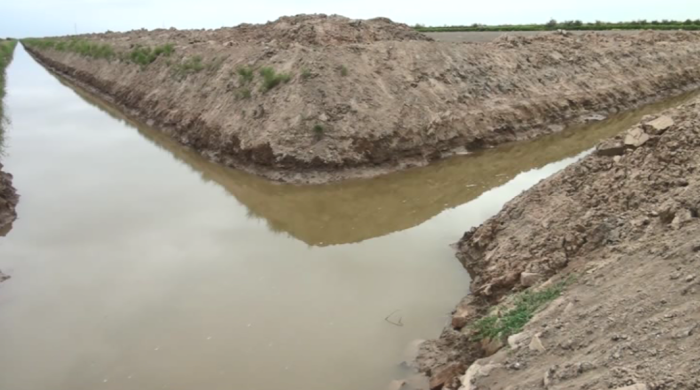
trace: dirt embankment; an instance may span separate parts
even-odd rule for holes
[[[3,171],[3,166],[0,162],[0,237],[5,235],[12,225],[17,216],[15,209],[19,199],[19,197],[15,189],[12,185],[12,175]],[[0,272],[0,283],[10,277]]]
[[[0,236],[5,235],[10,228],[12,223],[17,217],[15,209],[19,198],[12,184],[12,175],[4,172],[2,163],[0,163]],[[4,40],[0,39],[0,155],[2,152],[4,137],[4,125],[6,124],[4,115],[2,99],[5,95],[5,69],[10,63],[16,43],[16,40]],[[10,277],[0,272],[0,283]]]
[[[472,276],[472,294],[463,301],[454,314],[452,326],[438,340],[425,343],[417,363],[432,375],[436,387],[474,389],[581,389],[624,388],[635,389],[700,389],[700,218],[700,99],[657,116],[645,117],[640,124],[599,145],[596,152],[515,198],[498,214],[459,240],[457,256]],[[474,341],[477,320],[488,313],[498,319],[493,328],[509,317],[507,309],[513,293],[527,288],[541,291],[565,275],[576,275],[561,295],[524,327],[523,331],[507,339],[497,337],[478,343]],[[502,351],[485,358],[505,345]]]
[[[18,201],[18,196],[12,184],[12,175],[3,171],[3,166],[0,162],[0,231],[1,231],[16,218],[15,208]]]
[[[69,45],[69,38],[54,39],[57,43],[42,46],[34,42],[24,42],[36,59],[59,74],[85,86],[143,120],[149,121],[179,141],[213,160],[275,179],[303,182],[316,182],[371,175],[413,165],[421,165],[443,156],[559,131],[567,123],[598,117],[681,92],[700,80],[700,67],[695,60],[700,52],[700,34],[646,32],[630,36],[590,34],[580,35],[552,34],[536,38],[506,37],[484,44],[437,43],[405,26],[385,19],[359,20],[321,16],[286,17],[264,25],[248,25],[216,30],[162,30],[77,36],[78,41],[105,46],[93,51]],[[145,47],[154,52],[160,46],[158,57],[139,54]]]

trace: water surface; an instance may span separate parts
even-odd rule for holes
[[[582,156],[598,139],[624,129],[652,108],[534,142],[512,145],[370,180],[359,180],[320,186],[281,185],[210,163],[154,130],[123,117],[119,112],[64,84],[33,61],[20,46],[9,69],[6,107],[10,120],[4,163],[21,195],[17,220],[5,238],[0,239],[0,269],[13,277],[0,287],[0,389],[24,390],[129,389],[384,389],[390,380],[405,374],[399,367],[405,347],[413,340],[438,337],[451,309],[468,290],[468,279],[449,246],[465,231],[494,214],[512,197]],[[403,326],[389,324],[384,317],[395,311]]]

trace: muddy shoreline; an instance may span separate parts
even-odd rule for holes
[[[13,221],[17,218],[16,207],[19,197],[15,189],[12,185],[12,175],[3,171],[3,165],[0,161],[0,237],[5,236],[11,228]],[[4,98],[5,94],[5,67],[9,65],[12,60],[13,52],[18,41],[10,40],[0,40],[0,44],[9,48],[6,55],[0,54],[0,70],[0,99]],[[6,123],[2,106],[3,102],[0,100],[0,158],[2,157],[4,137],[4,126]],[[8,277],[0,272],[0,282],[4,280]]]
[[[583,121],[600,120],[611,114],[674,96],[697,87],[700,71],[690,60],[700,49],[700,35],[689,33],[666,34],[647,33],[625,36],[587,34],[583,36],[551,35],[533,38],[508,37],[489,44],[453,44],[390,36],[385,40],[362,43],[318,43],[292,38],[262,50],[248,42],[238,43],[220,35],[241,33],[240,27],[207,33],[208,46],[201,46],[202,37],[175,46],[175,53],[182,53],[181,59],[159,60],[140,70],[133,64],[112,60],[87,59],[77,54],[26,47],[32,56],[44,66],[115,105],[128,114],[155,127],[213,161],[275,180],[297,183],[320,183],[358,177],[369,177],[414,166],[421,166],[445,157],[561,131],[566,126]],[[241,64],[263,65],[259,51],[268,50],[273,62],[299,69],[308,65],[300,55],[312,56],[314,69],[306,79],[297,74],[286,84],[243,101],[232,96],[239,83],[232,75]],[[221,52],[242,54],[209,74],[198,74],[174,82],[167,64],[187,60],[189,53],[199,53],[205,58]],[[181,35],[199,37],[199,32],[161,30],[153,33],[98,34],[82,38],[122,45],[165,41]],[[447,56],[456,61],[474,56],[480,60],[457,65],[445,63],[436,68],[432,59]],[[353,70],[347,77],[336,75],[336,58],[344,58]],[[383,56],[389,53],[392,64],[410,61],[410,66],[391,66],[382,71],[376,68],[389,63]],[[267,29],[280,28],[280,21],[258,27],[264,39]],[[329,18],[331,27],[345,26],[349,21]],[[191,90],[206,90],[195,105]],[[316,137],[310,130],[316,123],[324,134]],[[298,20],[299,27],[318,20]],[[599,63],[598,56],[611,55],[609,60]],[[358,61],[371,60],[374,65],[369,68]],[[376,73],[388,85],[378,86]],[[158,87],[148,87],[149,81],[158,80]],[[498,68],[488,64],[498,59]],[[633,77],[629,68],[639,68]],[[552,49],[563,52],[551,56]],[[347,108],[340,102],[352,102]]]
[[[0,236],[3,236],[9,229],[12,223],[17,218],[16,207],[19,197],[15,189],[12,185],[12,175],[3,171],[3,166],[0,162]]]
[[[513,199],[494,217],[465,233],[457,245],[457,257],[472,277],[471,292],[458,306],[451,322],[439,339],[423,343],[417,362],[420,370],[432,376],[432,389],[542,389],[605,388],[692,389],[699,385],[696,361],[700,347],[700,338],[695,330],[700,317],[697,307],[698,282],[697,267],[699,245],[695,238],[700,228],[698,216],[700,187],[699,166],[700,98],[644,120],[617,136],[601,142],[594,153],[540,183]],[[480,340],[479,320],[494,315],[494,327],[507,320],[519,293],[543,291],[566,280],[562,295],[534,317],[522,330]]]

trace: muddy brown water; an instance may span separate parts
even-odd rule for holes
[[[685,97],[534,141],[449,159],[430,166],[372,179],[317,186],[280,185],[211,163],[154,130],[126,118],[116,110],[67,85],[43,69],[20,46],[8,71],[7,113],[10,117],[4,163],[21,195],[16,222],[5,238],[0,239],[0,269],[13,277],[0,286],[0,389],[26,390],[125,389],[384,389],[390,380],[407,374],[399,365],[412,340],[437,337],[455,304],[468,290],[468,277],[448,247],[466,230],[496,213],[506,201],[585,154],[598,140],[625,129],[643,115],[681,102]],[[384,319],[393,312],[391,319],[404,325],[395,327]]]

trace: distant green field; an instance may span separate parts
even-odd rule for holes
[[[417,25],[413,27],[417,30],[423,32],[477,32],[500,31],[540,31],[563,30],[643,30],[647,29],[658,30],[700,30],[700,20],[690,20],[683,21],[674,21],[670,20],[652,21],[643,20],[627,22],[618,22],[614,23],[597,21],[592,23],[585,23],[577,20],[560,22],[551,19],[548,23],[542,24],[502,25],[485,25],[477,24],[458,26],[429,26]]]
[[[5,94],[5,69],[10,63],[17,41],[13,39],[2,39],[0,42],[0,153],[1,155],[4,137],[4,127],[5,121],[4,117],[2,99]]]

